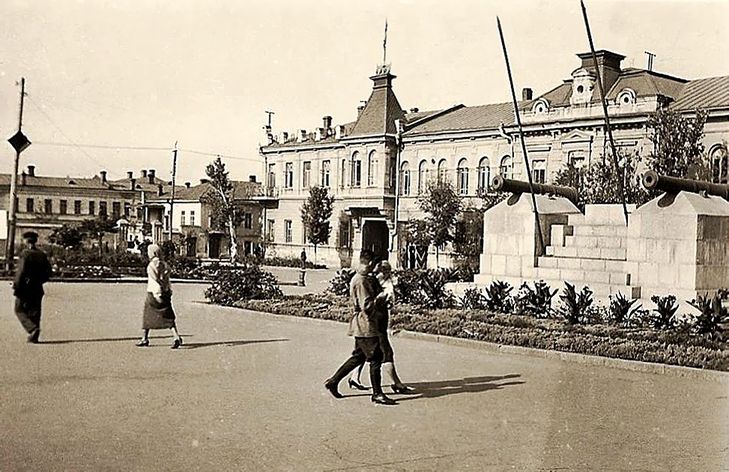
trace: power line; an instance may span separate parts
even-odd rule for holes
[[[40,145],[64,147],[91,148],[117,150],[148,151],[161,151],[170,152],[170,147],[146,146],[112,145],[77,143],[67,143],[44,141],[34,141],[33,144]],[[240,160],[247,160],[258,161],[260,158],[254,157],[233,156],[219,153],[194,150],[183,148],[179,148],[177,151],[200,155],[216,157],[220,157],[225,159]]]

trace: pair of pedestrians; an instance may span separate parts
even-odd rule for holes
[[[370,379],[372,391],[371,401],[379,404],[392,405],[397,403],[383,393],[381,382],[381,370],[384,362],[393,381],[393,392],[398,393],[411,393],[412,389],[403,384],[397,376],[394,366],[393,352],[387,336],[387,328],[389,316],[389,310],[394,302],[394,287],[391,281],[385,281],[391,285],[385,290],[372,273],[376,263],[374,252],[364,249],[360,254],[360,267],[350,283],[350,292],[354,313],[350,321],[348,335],[355,337],[355,348],[351,355],[325,384],[325,388],[336,398],[343,398],[338,389],[339,383],[353,371],[368,361],[370,370]],[[365,389],[358,382],[350,379],[350,386],[356,384],[358,388]],[[388,263],[383,269],[388,272]]]

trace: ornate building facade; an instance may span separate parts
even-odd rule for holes
[[[306,243],[300,211],[312,185],[326,186],[335,197],[330,243],[319,248],[320,258],[331,264],[349,265],[353,254],[366,247],[398,264],[403,230],[409,220],[423,217],[416,201],[430,178],[449,178],[467,206],[479,206],[494,175],[526,180],[525,169],[511,102],[476,106],[458,105],[438,111],[404,110],[396,98],[390,66],[380,66],[372,79],[372,93],[354,122],[333,127],[331,117],[324,117],[320,128],[276,135],[268,129],[268,144],[260,149],[266,168],[265,188],[266,200],[263,229],[274,251],[282,255],[296,255]],[[535,182],[549,182],[567,162],[579,167],[606,156],[606,135],[596,78],[601,75],[616,143],[621,150],[648,155],[652,146],[646,125],[649,115],[664,107],[692,115],[698,108],[708,111],[704,142],[718,181],[727,182],[727,141],[729,137],[729,76],[689,80],[652,71],[620,66],[624,56],[605,50],[597,51],[598,65],[595,69],[590,53],[578,54],[581,64],[561,84],[536,97],[526,88],[519,103],[524,129],[524,138]]]

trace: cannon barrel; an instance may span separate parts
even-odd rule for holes
[[[642,182],[645,188],[649,190],[654,189],[674,194],[683,191],[694,193],[704,192],[708,195],[719,196],[729,201],[729,185],[712,183],[708,182],[661,175],[651,170],[646,172],[642,176]]]
[[[534,183],[532,185],[535,194],[546,195],[554,195],[566,198],[576,204],[578,203],[578,194],[576,189],[571,187]],[[502,191],[514,193],[530,193],[529,183],[518,180],[507,179],[497,174],[492,181],[492,188],[497,191]]]

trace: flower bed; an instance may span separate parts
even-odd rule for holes
[[[391,318],[391,327],[395,330],[405,330],[477,340],[503,344],[624,359],[725,371],[729,371],[729,351],[727,345],[683,330],[657,331],[646,328],[629,328],[605,325],[571,325],[559,320],[508,314],[494,313],[488,310],[438,309],[425,309],[402,304]],[[285,315],[342,321],[347,321],[351,315],[348,299],[332,294],[301,295],[272,300],[252,300],[235,302],[234,306],[242,308]]]

